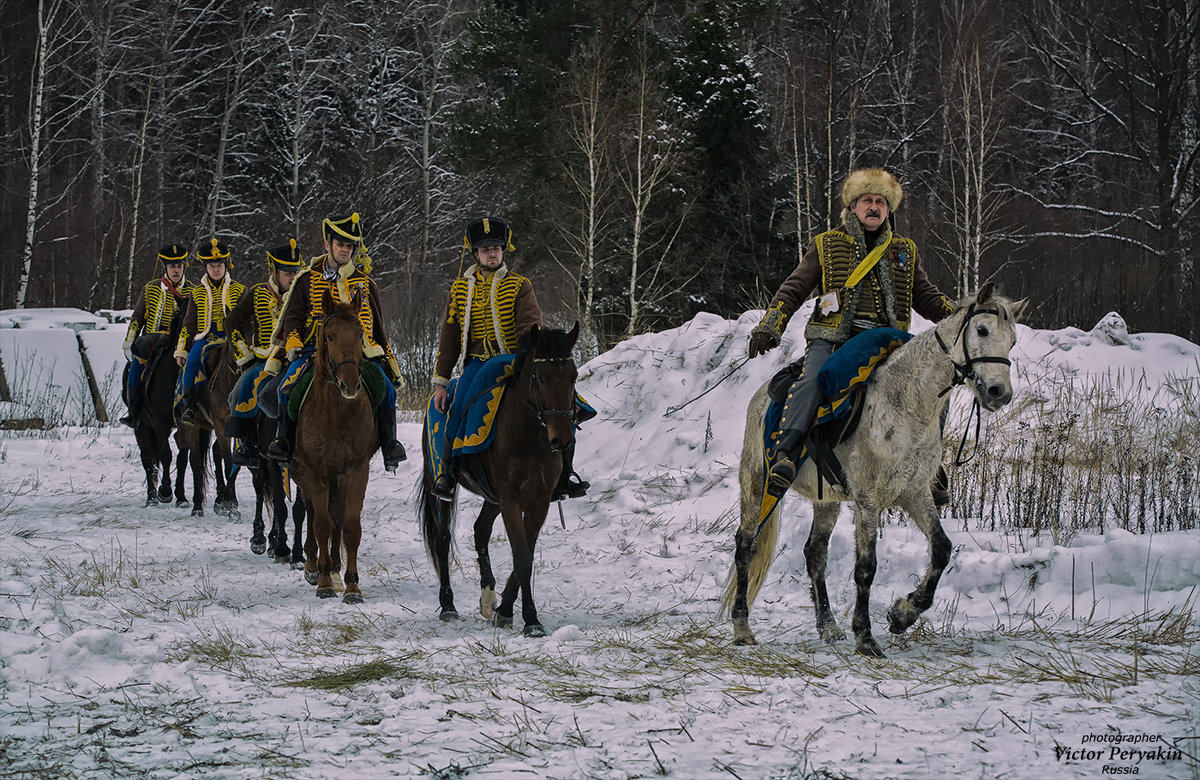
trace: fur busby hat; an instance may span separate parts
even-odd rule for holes
[[[842,186],[841,196],[843,207],[842,218],[844,222],[848,216],[851,205],[861,196],[868,193],[881,195],[887,200],[890,212],[897,212],[903,198],[903,190],[897,179],[889,172],[881,168],[865,168],[856,170],[849,175]]]
[[[335,238],[357,244],[361,244],[363,240],[362,228],[359,214],[355,212],[345,216],[326,218],[323,222],[323,233],[325,241],[331,241]]]
[[[164,246],[158,251],[157,258],[165,265],[182,263],[186,266],[189,253],[187,249],[181,245],[176,243],[172,243]]]
[[[285,271],[297,272],[302,269],[302,257],[296,239],[291,238],[288,244],[272,248],[267,250],[267,259],[273,269]]]
[[[512,231],[508,224],[502,219],[494,217],[485,217],[469,223],[464,238],[465,247],[472,252],[477,249],[492,246],[500,246],[506,251],[515,251],[515,247],[512,242]]]
[[[196,251],[196,257],[203,263],[220,262],[224,263],[227,269],[232,269],[233,265],[228,247],[216,238],[212,238],[208,245],[204,245]]]

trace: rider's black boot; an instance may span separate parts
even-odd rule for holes
[[[268,447],[266,455],[269,459],[283,463],[289,463],[293,447],[291,430],[293,423],[284,408],[277,421],[277,429],[275,438]]]
[[[576,445],[573,440],[562,452],[562,469],[558,483],[551,497],[551,501],[559,501],[565,498],[577,498],[586,496],[590,483],[582,479],[573,469],[573,463]]]
[[[381,404],[376,414],[377,431],[380,444],[380,450],[383,456],[385,470],[389,472],[395,472],[399,463],[407,459],[404,447],[396,438],[396,413],[394,405],[389,408],[387,404]]]

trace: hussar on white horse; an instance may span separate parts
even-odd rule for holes
[[[948,388],[965,383],[983,408],[993,412],[1012,400],[1009,353],[1015,342],[1015,324],[1026,309],[1027,300],[1014,303],[994,293],[989,283],[979,293],[960,302],[955,313],[898,348],[874,372],[857,429],[833,449],[845,474],[845,488],[825,484],[818,499],[818,471],[810,457],[799,470],[791,489],[813,501],[813,523],[804,549],[819,634],[829,642],[845,638],[831,611],[825,580],[828,545],[842,502],[853,502],[856,531],[855,579],[857,595],[852,624],[858,653],[871,657],[884,656],[871,632],[869,593],[876,569],[876,544],[882,511],[898,507],[911,516],[930,542],[930,562],[924,579],[911,593],[893,603],[888,612],[889,631],[902,634],[931,605],[938,581],[949,560],[951,544],[942,527],[930,485],[942,457],[941,415],[949,401]],[[749,623],[749,608],[763,585],[777,545],[777,512],[769,498],[764,504],[764,450],[762,423],[768,403],[766,384],[750,400],[740,471],[741,523],[735,535],[734,562],[721,607],[732,614],[735,644],[756,644]]]

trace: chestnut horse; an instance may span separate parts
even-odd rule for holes
[[[335,597],[345,552],[344,603],[362,603],[356,559],[362,534],[361,513],[368,481],[370,459],[378,446],[378,436],[374,420],[374,406],[362,377],[364,359],[359,294],[355,294],[349,304],[339,304],[327,290],[321,302],[324,316],[317,329],[316,350],[309,365],[314,374],[295,428],[295,443],[291,466],[292,476],[302,491],[308,513],[308,531],[305,541],[305,576],[320,598]]]
[[[499,627],[512,627],[516,595],[521,591],[524,636],[546,636],[537,616],[532,589],[532,570],[535,545],[562,469],[562,450],[574,441],[576,366],[570,354],[579,334],[578,322],[570,332],[534,327],[522,338],[513,373],[496,413],[494,441],[488,449],[462,457],[457,481],[486,500],[474,525],[474,540],[481,576],[481,614]],[[438,500],[432,493],[433,480],[428,445],[428,419],[423,442],[424,468],[417,495],[423,537],[440,582],[439,598],[442,620],[457,619],[450,579],[450,559],[456,503]],[[487,549],[495,518],[502,514],[513,557],[513,571],[507,581],[498,608],[495,603],[495,582]]]

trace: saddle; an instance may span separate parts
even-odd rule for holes
[[[823,494],[822,482],[845,487],[844,471],[834,452],[834,448],[854,432],[859,424],[869,381],[875,369],[895,350],[913,337],[911,333],[891,328],[875,328],[858,334],[834,351],[822,366],[817,379],[824,402],[819,406],[805,442],[798,465],[811,456],[818,471],[818,498]],[[777,454],[778,428],[789,388],[803,372],[804,357],[778,371],[768,383],[768,395],[771,401],[764,415],[764,480]]]
[[[315,373],[311,363],[304,368],[293,386],[289,397],[286,411],[291,420],[297,420],[309,393]],[[388,380],[378,365],[370,361],[363,361],[361,375],[373,408],[377,408],[386,395],[385,384]],[[272,396],[277,394],[267,392],[267,396]],[[276,387],[279,380],[272,380]],[[278,414],[277,405],[273,403]]]

